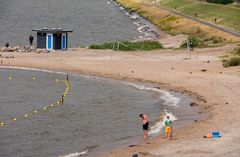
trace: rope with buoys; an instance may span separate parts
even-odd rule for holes
[[[43,111],[44,112],[51,108],[58,106],[64,103],[64,98],[68,95],[70,88],[69,82],[68,79],[68,74],[66,80],[64,80],[65,86],[65,90],[63,94],[61,96],[60,100],[55,102],[56,103],[53,103],[49,105],[43,107],[39,109],[35,109],[30,113],[25,113],[22,117],[16,118],[18,117],[13,117],[13,118],[8,121],[10,122],[1,122],[0,120],[0,127],[2,127],[6,126],[12,122],[15,123],[20,120],[23,119],[27,119],[32,116],[39,114],[39,112]],[[8,77],[9,80],[13,80],[13,77],[11,76]],[[56,79],[55,80],[56,82],[60,82],[62,80]],[[36,77],[34,76],[33,75],[32,80],[36,80]]]

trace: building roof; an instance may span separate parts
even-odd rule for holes
[[[49,28],[44,28],[42,29],[34,29],[31,31],[36,31],[42,33],[60,33],[73,32],[72,30],[64,30],[61,28],[53,28],[47,29]]]

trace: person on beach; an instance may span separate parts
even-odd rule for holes
[[[190,50],[191,51],[193,51],[193,42],[191,40],[189,44]]]
[[[32,34],[30,34],[29,39],[30,46],[34,45],[33,44],[34,36],[33,38]]]
[[[148,144],[147,138],[148,140],[148,132],[149,120],[147,115],[145,114],[141,114],[139,115],[142,120],[144,134],[144,138],[147,142]]]
[[[173,122],[171,121],[169,116],[165,117],[167,118],[165,121],[165,136],[167,139],[171,139],[169,138],[172,137],[172,126]]]

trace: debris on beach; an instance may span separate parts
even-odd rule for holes
[[[138,157],[138,153],[137,155],[136,153],[131,156],[133,157]]]
[[[2,47],[0,48],[0,52],[38,52],[36,53],[48,52],[48,50],[44,49],[39,49],[35,47],[27,46],[17,46],[13,47]]]
[[[208,135],[203,136],[203,138],[219,138],[223,136],[221,136],[219,131],[211,131],[213,132],[206,134]]]
[[[191,102],[190,105],[190,107],[198,106],[199,105],[195,102]]]

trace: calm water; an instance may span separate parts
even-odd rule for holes
[[[43,112],[42,108],[58,101],[61,95],[64,91],[64,83],[65,75],[60,74],[32,71],[8,69],[0,69],[0,121],[4,121],[7,125],[0,128],[0,157],[31,157],[35,156],[48,157],[54,157],[71,153],[89,150],[88,156],[95,156],[97,152],[101,152],[128,144],[133,144],[133,142],[142,138],[142,130],[140,120],[138,116],[142,112],[150,114],[151,123],[157,120],[165,107],[163,106],[164,101],[159,98],[159,94],[146,90],[141,90],[132,86],[115,81],[86,77],[77,76],[70,75],[70,92],[63,105],[58,107],[52,108],[45,112]],[[32,115],[27,119],[22,118],[25,113],[31,113],[35,109],[41,109],[41,112],[36,115]],[[15,123],[10,120],[16,116],[19,120]],[[10,75],[13,80],[8,80]],[[31,79],[34,76],[36,80]],[[59,81],[54,81],[59,78]]]
[[[69,37],[69,47],[78,47],[81,45],[88,45],[95,43],[114,40],[121,40],[133,39],[140,34],[137,31],[137,26],[133,25],[133,21],[128,18],[123,12],[112,4],[108,4],[106,0],[0,0],[0,45],[5,45],[6,41],[12,44],[28,45],[28,37],[33,28],[41,28],[45,27],[52,28],[59,28],[70,29],[74,31]],[[35,41],[36,43],[36,35],[34,32]]]

